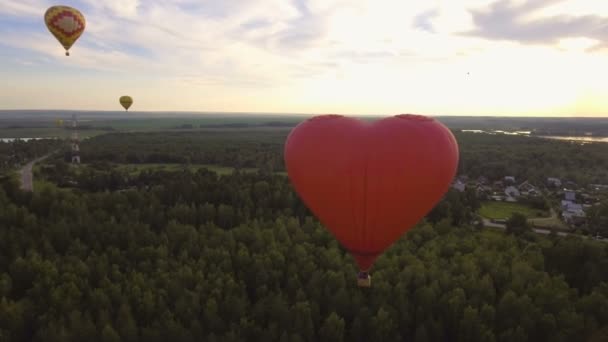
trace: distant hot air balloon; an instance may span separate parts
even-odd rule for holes
[[[417,115],[400,115],[368,123],[352,118],[336,115],[321,115],[300,123],[289,135],[285,143],[284,153],[288,176],[299,196],[321,222],[354,257],[361,271],[358,282],[360,286],[370,286],[369,270],[378,256],[418,222],[436,205],[447,191],[456,173],[459,156],[458,145],[450,130],[434,119]]]
[[[66,56],[69,56],[69,49],[81,35],[85,29],[86,23],[84,16],[76,9],[66,6],[53,6],[48,8],[44,16],[46,26],[49,30],[62,45],[66,51]]]
[[[133,101],[131,97],[129,96],[121,96],[119,100],[120,104],[124,107],[127,112],[129,108],[132,105]]]

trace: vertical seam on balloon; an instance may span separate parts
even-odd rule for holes
[[[353,202],[350,207],[351,209],[351,217],[352,215],[351,223],[351,227],[348,228],[357,232],[360,232],[360,229],[358,229],[357,224],[356,210],[356,206],[354,203],[354,199],[356,198],[354,195],[354,191],[355,187],[354,184],[353,169],[349,167],[350,191],[350,198]],[[348,247],[352,247],[352,241],[350,242]],[[358,245],[358,241],[355,241],[355,245]],[[357,237],[361,238],[361,235]]]
[[[368,239],[368,226],[367,221],[368,217],[367,213],[368,203],[368,165],[369,155],[368,150],[364,148],[364,166],[363,189],[363,223],[362,230],[364,246],[366,251],[369,250],[369,245],[370,243]],[[367,148],[367,145],[363,146]]]

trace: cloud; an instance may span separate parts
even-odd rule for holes
[[[439,11],[436,9],[432,9],[422,13],[418,15],[414,18],[414,28],[418,28],[431,33],[435,33],[435,30],[431,21],[435,17],[439,16]]]
[[[113,16],[120,17],[135,17],[138,13],[138,7],[140,7],[140,0],[106,0],[102,1],[92,0],[84,0],[83,2],[90,6],[94,11],[99,12],[104,12],[109,11]]]
[[[44,13],[48,7],[53,5],[48,1],[22,0],[2,0],[0,7],[0,14],[3,14],[15,16],[27,16],[32,17],[37,16],[41,18],[40,20],[42,20]]]
[[[586,38],[598,41],[598,46],[608,43],[608,18],[595,15],[581,15],[577,16],[567,15],[557,15],[541,17],[537,15],[539,11],[557,3],[563,2],[563,0],[530,0],[516,5],[509,0],[500,0],[491,4],[488,9],[471,11],[473,23],[477,28],[464,34],[479,37],[490,40],[514,41],[526,44],[557,44],[561,39],[574,38]]]

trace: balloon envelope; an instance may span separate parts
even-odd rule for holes
[[[444,125],[433,119],[417,115],[401,115],[367,123],[357,119],[334,115],[324,115],[315,117],[299,124],[288,136],[285,146],[284,153],[288,175],[296,191],[307,206],[353,256],[361,270],[368,271],[378,256],[408,230],[424,217],[439,201],[448,189],[456,173],[459,155],[457,142],[451,132]]]
[[[50,31],[66,50],[66,55],[70,55],[68,51],[84,31],[86,24],[85,19],[81,12],[74,8],[66,6],[53,6],[48,8],[44,16],[45,23],[49,31]]]
[[[133,101],[131,97],[129,96],[121,96],[119,100],[120,103],[127,111],[131,105],[132,105]]]

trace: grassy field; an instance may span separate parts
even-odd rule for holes
[[[234,167],[229,167],[216,165],[204,164],[192,164],[188,165],[180,164],[121,164],[116,167],[120,170],[126,171],[131,174],[135,174],[147,169],[172,171],[181,170],[188,167],[192,171],[205,168],[218,174],[221,175],[231,174],[234,170]],[[242,168],[240,172],[256,172],[259,170],[256,168]],[[278,174],[287,176],[286,172],[274,172]]]
[[[0,138],[52,138],[69,139],[71,136],[71,131],[63,129],[53,128],[46,128],[43,127],[39,128],[0,128]],[[102,134],[108,133],[107,131],[93,129],[89,130],[81,130],[78,132],[81,139],[96,136]]]
[[[89,137],[111,132],[139,132],[162,131],[188,131],[205,130],[221,128],[228,129],[240,129],[244,128],[289,130],[307,117],[306,116],[290,115],[219,115],[207,114],[171,117],[148,117],[139,115],[125,114],[122,118],[112,114],[106,118],[101,114],[93,116],[82,112],[79,121],[79,125],[88,128],[79,130],[79,136],[84,137]],[[55,118],[42,116],[38,118],[26,117],[19,119],[0,119],[0,138],[24,138],[47,137],[70,137],[71,131],[56,126]],[[70,116],[61,115],[56,118],[63,118],[65,126],[70,124]]]
[[[498,202],[491,201],[487,202],[484,202],[480,208],[479,213],[482,217],[490,219],[501,219],[508,218],[514,213],[520,213],[524,215],[529,218],[548,217],[549,215],[548,211],[537,210],[521,204],[517,203],[503,202]]]
[[[192,171],[205,168],[211,171],[215,172],[219,175],[225,175],[230,174],[234,171],[234,167],[229,167],[217,165],[203,164],[191,164],[187,165],[183,164],[115,164],[118,170],[127,172],[132,175],[135,175],[145,170],[156,170],[175,171],[187,168]],[[40,171],[41,167],[49,164],[36,164],[33,168],[34,175],[40,178]],[[240,172],[257,172],[258,168],[242,168]],[[282,171],[280,172],[275,172],[275,174],[287,176],[286,172]]]
[[[129,172],[127,173],[132,174],[136,174],[144,170],[157,170],[174,171],[181,170],[187,168],[193,171],[196,170],[205,168],[215,172],[219,174],[219,175],[230,174],[233,172],[234,168],[215,165],[199,164],[192,164],[188,165],[180,164],[121,164],[116,166],[118,170]],[[243,172],[255,172],[258,170],[255,168],[244,168],[240,170]]]

